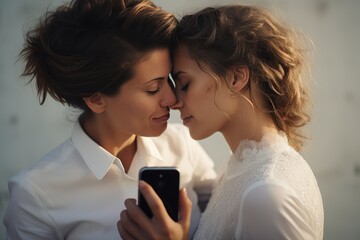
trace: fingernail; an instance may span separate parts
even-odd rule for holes
[[[145,186],[145,184],[143,180],[140,180],[139,183],[139,188],[143,189]]]

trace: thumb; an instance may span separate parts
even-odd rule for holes
[[[180,216],[179,222],[183,227],[183,228],[187,230],[187,233],[189,230],[191,217],[192,203],[188,196],[185,188],[184,188],[180,190],[179,194],[179,198]]]

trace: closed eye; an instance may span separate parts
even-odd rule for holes
[[[154,95],[160,92],[160,88],[155,89],[157,90],[149,91],[145,91],[150,95]]]
[[[187,91],[189,84],[189,82],[185,84],[186,85],[181,86],[180,91]]]

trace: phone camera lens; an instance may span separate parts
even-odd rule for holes
[[[163,188],[165,186],[165,182],[161,181],[158,183],[158,187],[161,188]]]

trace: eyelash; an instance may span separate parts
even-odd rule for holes
[[[155,95],[160,92],[160,88],[155,89],[157,90],[152,91],[148,91],[146,92],[150,95]]]
[[[189,84],[190,83],[186,83],[185,85],[180,88],[180,91],[187,91]]]

